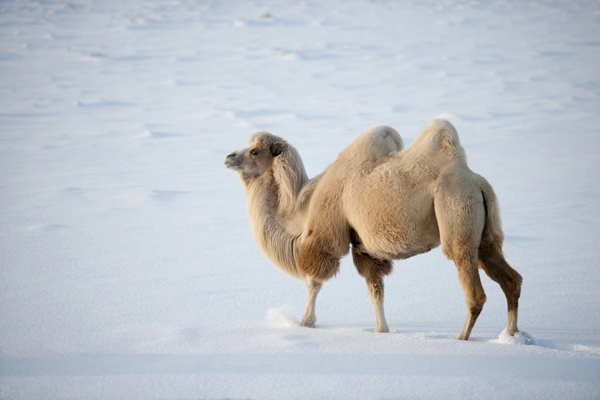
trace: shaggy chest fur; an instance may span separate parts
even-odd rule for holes
[[[301,279],[305,275],[298,269],[297,258],[300,241],[301,225],[296,222],[297,218],[292,214],[282,214],[279,210],[278,186],[273,176],[266,175],[255,180],[247,185],[247,210],[253,235],[259,247],[265,256],[278,268],[292,277]]]

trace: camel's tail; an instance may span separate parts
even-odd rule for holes
[[[486,218],[480,246],[487,246],[492,245],[501,255],[504,238],[501,221],[499,207],[495,193],[492,187],[486,179],[478,175],[478,182],[484,198],[484,204],[486,211]]]

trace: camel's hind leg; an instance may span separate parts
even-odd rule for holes
[[[307,293],[307,299],[306,310],[302,319],[301,326],[314,327],[316,322],[315,309],[316,299],[319,292],[322,286],[322,282],[320,282],[310,277],[306,277]]]
[[[468,314],[462,331],[458,338],[460,340],[468,340],[477,319],[483,308],[486,298],[481,282],[478,269],[478,252],[486,216],[483,204],[483,197],[480,192],[472,191],[465,182],[456,181],[451,177],[442,182],[434,200],[435,213],[440,231],[440,236],[443,252],[447,258],[453,260],[457,268],[460,285],[464,291]]]
[[[486,298],[481,282],[477,266],[477,257],[470,252],[467,252],[454,257],[454,261],[458,270],[459,281],[465,294],[465,300],[468,310],[467,318],[463,329],[458,338],[460,340],[468,340],[474,325],[483,308]]]
[[[500,285],[507,299],[508,311],[508,321],[507,330],[512,335],[518,332],[517,322],[518,312],[518,302],[520,295],[522,280],[521,275],[511,267],[506,261],[501,251],[495,243],[481,244],[479,251],[479,267],[484,270],[489,277]]]
[[[356,246],[353,246],[352,254],[354,263],[360,275],[366,279],[369,294],[374,307],[376,322],[375,332],[389,332],[389,328],[386,321],[384,310],[384,285],[383,276],[389,274],[392,270],[392,264],[390,260],[379,260],[359,251]]]

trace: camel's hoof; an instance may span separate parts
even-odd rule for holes
[[[459,340],[468,341],[469,339],[469,337],[464,336],[466,335],[461,334],[457,339]]]
[[[376,327],[374,330],[375,333],[389,333],[389,327],[385,326],[386,327]]]
[[[316,319],[312,319],[310,320],[303,318],[301,323],[301,327],[302,326],[310,328],[314,328],[315,327]]]

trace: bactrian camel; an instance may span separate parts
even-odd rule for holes
[[[501,286],[508,303],[508,332],[512,335],[518,332],[517,315],[522,278],[506,261],[502,253],[503,237],[497,200],[492,187],[484,178],[470,170],[455,127],[446,120],[433,120],[409,148],[404,149],[401,137],[394,129],[384,126],[371,128],[356,139],[321,175],[309,180],[298,152],[282,138],[265,132],[256,133],[251,137],[248,148],[233,152],[226,157],[225,166],[238,172],[246,193],[248,213],[253,234],[259,246],[268,259],[284,272],[294,277],[306,280],[308,296],[302,325],[314,328],[316,298],[324,282],[333,277],[338,271],[341,258],[352,248],[353,261],[360,275],[365,278],[375,311],[376,332],[389,332],[383,308],[384,288],[383,277],[392,272],[392,260],[403,259],[429,251],[441,244],[444,255],[455,263],[467,306],[467,318],[459,339],[467,340],[486,300],[478,269],[482,270]]]

